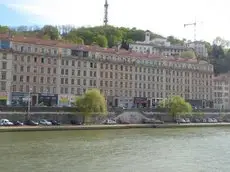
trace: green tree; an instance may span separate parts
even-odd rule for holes
[[[167,42],[168,40],[171,44],[176,45],[176,44],[183,45],[185,40],[184,39],[182,40],[178,39],[173,36],[168,36],[167,38]]]
[[[173,116],[174,120],[178,115],[184,115],[189,113],[192,112],[192,106],[181,97],[179,96],[173,96],[171,97],[163,100],[159,103],[159,107],[167,110],[169,114]]]
[[[196,56],[194,52],[195,51],[190,50],[189,51],[185,51],[181,53],[181,57],[184,58],[196,58]]]
[[[107,113],[107,107],[106,103],[105,98],[100,92],[98,89],[93,89],[86,91],[86,93],[82,96],[77,98],[76,101],[76,105],[77,107],[84,116],[84,120],[85,122],[85,118],[89,117],[95,114],[100,115],[106,115]]]
[[[50,39],[53,40],[58,40],[60,35],[59,36],[59,32],[57,28],[58,27],[55,27],[50,25],[46,25],[41,29],[41,33],[44,34],[42,36],[46,35],[49,36]]]
[[[6,26],[1,26],[0,24],[0,34],[3,33],[7,33],[9,30],[10,29]]]
[[[98,35],[95,37],[95,41],[94,42],[101,47],[107,47],[108,46],[108,42],[106,37],[102,35]]]

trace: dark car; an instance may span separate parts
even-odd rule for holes
[[[49,121],[53,124],[51,125],[61,125],[61,123],[55,120],[53,120]]]
[[[73,125],[82,125],[82,122],[76,120],[72,120],[69,122]]]
[[[35,126],[39,125],[39,123],[32,120],[27,120],[27,122],[26,120],[24,124],[27,125],[31,126]]]
[[[23,126],[24,124],[23,123],[19,121],[15,121],[14,123],[13,121],[14,126]]]

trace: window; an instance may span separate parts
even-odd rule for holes
[[[30,82],[30,78],[31,77],[27,76],[26,82]]]
[[[53,68],[53,73],[56,74],[56,68]]]
[[[44,73],[44,67],[41,67],[41,73]]]
[[[13,92],[14,92],[18,91],[16,89],[16,85],[13,85]]]
[[[66,66],[70,65],[69,64],[69,61],[67,59],[66,61]]]
[[[52,59],[48,58],[48,64],[51,64],[51,60]]]
[[[61,69],[61,75],[64,75],[64,69]]]
[[[2,80],[6,80],[6,71],[2,71],[1,74],[1,78]]]
[[[50,77],[47,77],[47,83],[50,84]]]
[[[7,69],[7,62],[2,62],[2,69]]]
[[[44,58],[41,58],[41,63],[44,63]]]
[[[65,78],[65,84],[68,84],[68,78]]]
[[[37,78],[35,75],[33,78],[33,82],[35,82],[36,84]]]
[[[71,84],[74,85],[74,79],[71,79]]]
[[[64,78],[61,78],[61,84],[64,84]]]
[[[56,78],[53,78],[53,83],[56,84]]]
[[[21,92],[23,92],[23,85],[20,85],[19,90]]]
[[[19,80],[21,81],[19,82],[23,82],[24,77],[25,76],[21,75]]]
[[[68,75],[68,69],[65,70],[65,75]]]
[[[34,57],[34,62],[37,62],[37,57]]]
[[[20,66],[20,71],[23,72],[24,72],[24,66]]]
[[[54,59],[53,62],[54,65],[58,64],[57,63],[57,59]]]
[[[51,73],[51,69],[49,68],[48,67],[47,73],[50,74]]]
[[[30,72],[30,66],[27,66],[27,72]]]
[[[43,85],[44,79],[44,77],[41,77],[40,81]]]
[[[7,58],[7,54],[5,53],[4,52],[2,57],[5,61]]]
[[[29,64],[30,60],[30,56],[27,57],[27,61]]]
[[[15,74],[13,77],[13,81],[17,81],[17,76]]]
[[[72,60],[72,66],[75,66],[75,62],[76,61]]]
[[[24,56],[21,56],[21,61],[24,62]]]
[[[75,70],[72,70],[72,74],[74,77],[75,74]]]

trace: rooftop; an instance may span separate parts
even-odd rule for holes
[[[59,48],[75,49],[79,50],[88,51],[96,53],[98,52],[105,53],[109,55],[111,55],[115,54],[120,56],[124,56],[140,58],[151,59],[159,59],[171,61],[185,62],[192,63],[196,63],[198,62],[197,59],[182,58],[176,57],[166,57],[158,55],[152,54],[148,54],[140,53],[132,51],[128,51],[123,49],[119,49],[119,50],[112,48],[103,48],[96,46],[79,45],[75,44],[71,44],[63,41],[56,40],[47,40],[41,39],[34,37],[14,36],[10,37],[6,34],[0,34],[0,40],[9,40],[15,42],[24,43],[41,45]]]

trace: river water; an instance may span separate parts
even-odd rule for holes
[[[138,129],[116,130],[86,131],[68,131],[30,132],[0,133],[0,171],[3,172],[230,172],[230,128],[184,128],[182,129]]]

